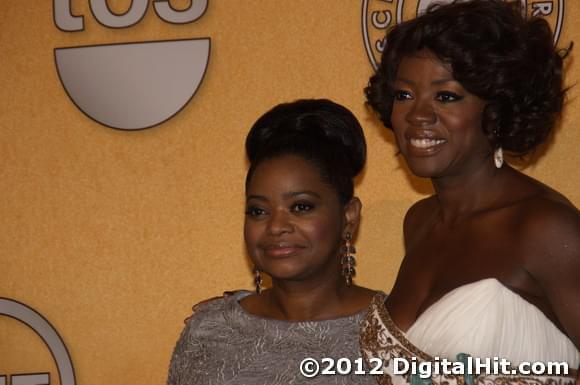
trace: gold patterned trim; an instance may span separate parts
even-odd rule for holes
[[[392,319],[384,302],[385,300],[384,298],[383,301],[379,303],[373,303],[381,320],[385,325],[390,333],[400,342],[403,347],[412,353],[417,357],[424,361],[428,361],[433,362],[435,358],[421,350],[413,344],[407,339],[405,334],[401,330],[395,323]]]

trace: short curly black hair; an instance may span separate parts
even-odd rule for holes
[[[350,201],[354,194],[353,178],[361,172],[366,160],[366,142],[362,128],[353,113],[343,106],[326,99],[305,99],[287,103],[279,104],[260,117],[253,125],[246,139],[246,151],[250,164],[246,179],[246,189],[257,166],[263,161],[287,154],[297,155],[305,159],[319,170],[322,180],[336,191],[340,202],[344,205]]]
[[[482,118],[482,127],[493,148],[501,147],[514,154],[525,156],[548,137],[562,109],[565,93],[562,76],[562,61],[570,49],[560,50],[554,49],[551,30],[547,22],[540,18],[526,19],[519,1],[489,0],[456,1],[448,5],[434,4],[423,15],[395,26],[386,34],[387,45],[378,68],[365,90],[368,103],[379,115],[385,126],[392,129],[391,116],[394,97],[393,85],[402,57],[410,56],[423,49],[429,50],[444,63],[450,65],[454,77],[466,90],[487,102]]]

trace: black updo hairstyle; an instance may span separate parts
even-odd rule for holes
[[[493,148],[499,147],[518,155],[527,154],[548,137],[561,111],[565,92],[562,86],[562,60],[570,49],[558,51],[554,48],[549,24],[541,18],[526,19],[519,1],[489,0],[456,1],[446,5],[434,4],[421,16],[393,27],[387,34],[387,47],[382,56],[381,64],[365,89],[368,104],[378,113],[385,126],[392,129],[391,115],[394,97],[393,84],[402,58],[414,55],[418,50],[428,49],[441,61],[450,65],[454,77],[466,90],[487,102],[482,118],[482,127]]]
[[[354,115],[347,108],[325,99],[299,100],[294,102],[277,105],[258,119],[252,127],[246,139],[246,153],[251,164],[246,179],[246,189],[256,168],[261,162],[283,155],[297,155],[308,161],[317,168],[323,181],[333,188],[337,193],[340,201],[343,205],[349,202],[354,195],[353,179],[363,168],[366,158],[366,144],[362,128]]]

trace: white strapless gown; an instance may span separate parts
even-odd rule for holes
[[[580,363],[580,354],[570,339],[565,335],[536,307],[500,283],[497,279],[489,278],[458,287],[447,294],[423,313],[405,334],[408,340],[415,346],[431,355],[453,359],[460,353],[467,353],[473,357],[487,358],[502,357],[516,364],[526,361],[531,362],[566,361],[571,369],[576,369]]]
[[[507,359],[513,368],[522,362],[567,362],[569,370],[567,375],[503,373],[481,373],[472,378],[471,385],[578,385],[575,379],[580,361],[580,354],[570,339],[565,335],[536,307],[495,279],[484,279],[454,289],[426,310],[416,321],[406,333],[400,330],[391,318],[385,305],[383,296],[375,296],[361,325],[361,351],[370,367],[379,360],[382,373],[375,378],[379,385],[415,385],[422,382],[409,373],[401,374],[395,368],[398,359],[416,359],[419,363],[429,362],[433,363],[436,357],[454,361],[460,360],[459,354],[484,359]],[[458,374],[434,374],[426,381],[433,385],[466,385],[468,378]]]

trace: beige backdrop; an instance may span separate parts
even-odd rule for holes
[[[364,217],[357,243],[359,259],[357,283],[389,291],[402,257],[401,222],[407,207],[431,190],[427,182],[411,178],[396,155],[392,136],[365,110],[362,89],[371,73],[361,34],[361,1],[283,0],[210,0],[206,14],[194,23],[179,26],[165,23],[150,9],[143,21],[132,28],[112,30],[97,24],[88,9],[88,1],[72,1],[74,14],[85,14],[85,31],[69,34],[55,28],[50,0],[3,0],[0,11],[0,296],[22,301],[44,315],[58,330],[71,352],[78,384],[164,384],[171,351],[193,303],[231,289],[250,288],[252,280],[242,241],[243,183],[246,166],[243,148],[245,134],[255,118],[275,104],[300,98],[327,97],[345,105],[357,115],[364,126],[369,148],[368,166],[356,187],[364,205]],[[126,132],[103,127],[83,115],[70,101],[60,83],[54,66],[53,49],[57,47],[210,36],[212,43],[210,61],[204,81],[189,106],[163,125],[138,132]],[[525,171],[565,194],[576,204],[580,203],[579,152],[580,141],[578,87],[573,87],[561,129],[539,160]],[[49,351],[31,330],[13,319],[0,316],[0,374],[51,372],[53,384],[59,381]],[[567,0],[561,43],[580,40],[580,2]],[[578,83],[580,68],[573,57],[568,62],[568,83]],[[110,1],[112,9],[123,13],[131,0]],[[188,1],[173,1],[177,7],[187,7]]]

